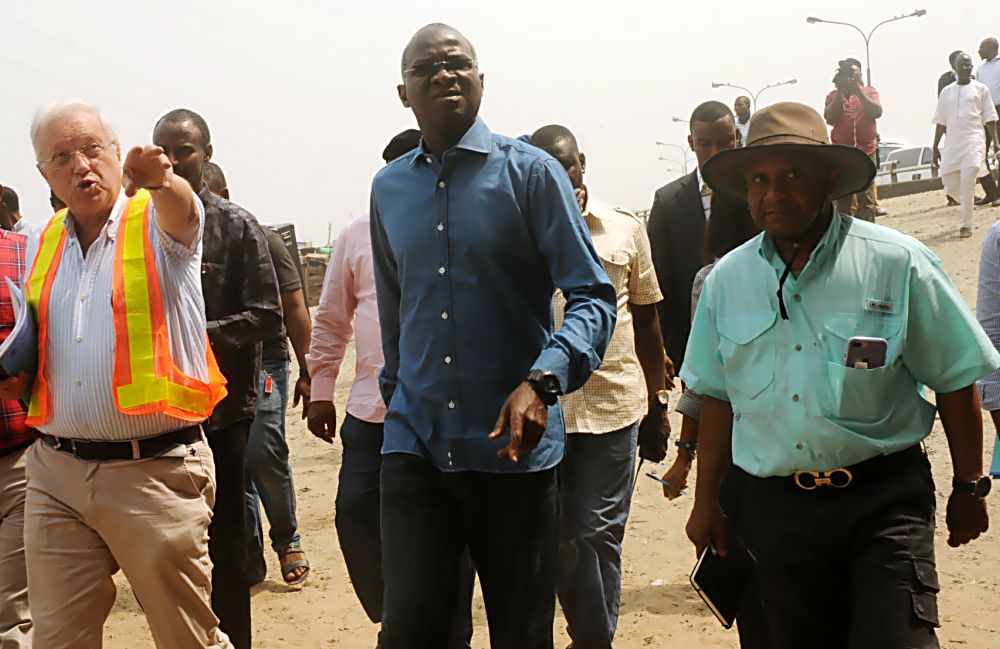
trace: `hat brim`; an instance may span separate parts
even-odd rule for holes
[[[740,200],[747,199],[746,166],[753,157],[765,152],[803,152],[823,160],[839,172],[838,181],[830,190],[832,200],[866,190],[877,174],[877,168],[869,156],[856,147],[827,144],[809,144],[788,142],[746,147],[722,151],[711,157],[701,169],[702,176],[712,190]]]

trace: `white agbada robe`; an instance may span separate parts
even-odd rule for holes
[[[939,97],[933,123],[947,127],[939,171],[942,175],[968,168],[978,168],[978,178],[987,175],[985,125],[999,118],[989,90],[985,84],[971,79],[967,85],[960,85],[956,82],[946,87]]]

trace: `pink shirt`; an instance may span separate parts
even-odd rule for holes
[[[337,239],[325,276],[321,298],[314,316],[311,347],[306,357],[311,378],[312,399],[317,401],[334,400],[335,385],[348,342],[355,331],[356,375],[347,403],[348,414],[368,423],[383,423],[386,411],[379,387],[379,374],[384,362],[377,306],[368,216],[361,216],[347,225]]]

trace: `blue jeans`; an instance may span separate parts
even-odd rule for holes
[[[559,559],[557,571],[557,591],[574,649],[610,649],[617,625],[621,590],[621,548],[630,507],[635,468],[638,426],[634,424],[616,432],[598,435],[582,434],[567,434],[566,453],[560,468],[561,516]]]
[[[285,421],[288,393],[288,362],[265,360],[262,364],[258,388],[258,400],[256,417],[251,427],[245,456],[246,468],[246,490],[248,551],[247,556],[247,576],[251,583],[261,582],[266,574],[266,565],[263,554],[263,534],[258,502],[262,503],[270,525],[269,534],[272,547],[276,551],[300,540],[297,530],[295,493],[288,456],[289,452],[285,437]],[[271,389],[269,394],[265,389],[268,376],[271,380]]]

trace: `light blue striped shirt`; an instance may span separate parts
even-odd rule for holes
[[[989,230],[984,240],[980,259],[977,298],[977,317],[987,335],[995,347],[1000,348],[1000,223],[996,223]],[[987,411],[1000,410],[1000,369],[978,382],[978,386],[982,407]]]
[[[121,413],[115,404],[112,386],[115,348],[115,332],[111,302],[115,239],[127,199],[122,191],[107,223],[84,257],[71,218],[67,219],[67,238],[51,294],[49,312],[46,374],[51,392],[52,410],[49,423],[39,428],[43,433],[73,439],[118,441],[146,438],[182,428],[191,424],[163,414],[129,415]],[[173,240],[158,226],[153,208],[150,229],[171,346],[176,364],[184,372],[201,380],[207,380],[205,311],[200,279],[204,209],[196,197],[201,223],[195,243],[189,248]],[[26,275],[30,272],[38,248],[41,231],[40,227],[29,236],[26,260]]]

